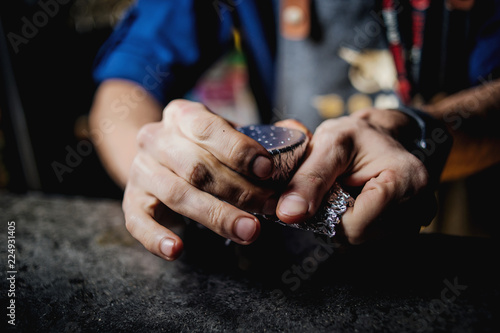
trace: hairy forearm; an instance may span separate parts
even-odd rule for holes
[[[468,176],[500,162],[500,132],[498,128],[500,121],[500,80],[495,80],[450,96],[436,103],[424,106],[423,109],[444,122],[454,139],[454,143],[442,175],[442,180],[451,180]]]
[[[108,80],[101,84],[96,94],[90,114],[90,131],[93,142],[104,166],[115,182],[122,187],[126,185],[130,166],[137,152],[136,141],[137,133],[144,124],[161,120],[161,107],[154,98],[138,85],[129,81],[117,80]]]

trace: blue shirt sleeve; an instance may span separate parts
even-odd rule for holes
[[[164,105],[171,99],[182,97],[192,87],[203,72],[232,46],[232,21],[228,11],[221,11],[214,7],[212,1],[184,0],[180,1],[170,0],[138,0],[136,4],[130,8],[123,19],[100,50],[95,61],[93,74],[96,81],[101,82],[107,79],[118,78],[134,81],[143,87]]]
[[[469,78],[472,84],[478,84],[486,80],[490,80],[489,75],[495,71],[497,71],[500,66],[500,0],[495,0],[490,2],[491,8],[488,8],[489,18],[486,19],[478,31],[475,46],[470,56],[469,69]]]

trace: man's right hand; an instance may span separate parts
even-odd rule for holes
[[[260,226],[258,219],[246,211],[271,214],[275,212],[277,200],[272,189],[258,186],[259,181],[268,179],[273,173],[273,163],[269,154],[260,144],[237,131],[233,125],[205,108],[202,104],[181,100],[171,102],[164,110],[162,121],[148,124],[141,128],[137,137],[138,153],[133,161],[124,195],[123,206],[127,230],[151,252],[167,260],[174,260],[182,253],[183,244],[178,235],[168,229],[168,225],[181,215],[198,222],[222,236],[241,244],[249,244],[258,237]]]

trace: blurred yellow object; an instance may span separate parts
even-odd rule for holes
[[[319,114],[324,118],[332,118],[341,116],[344,112],[344,102],[341,96],[334,94],[328,94],[326,95],[321,95],[313,97],[312,104],[318,111]]]
[[[348,100],[347,104],[348,112],[351,114],[359,110],[368,108],[372,106],[373,104],[372,100],[368,95],[360,93],[356,93],[351,96]]]
[[[237,29],[233,29],[233,34],[234,44],[236,51],[240,52],[242,51],[241,42],[241,36],[238,30]]]

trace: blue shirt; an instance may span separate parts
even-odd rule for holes
[[[233,28],[238,28],[242,38],[242,43],[249,69],[250,84],[255,95],[260,110],[270,110],[274,104],[275,88],[277,24],[278,1],[260,0],[218,0],[214,1],[200,0],[139,0],[128,11],[109,39],[101,49],[96,60],[94,76],[98,82],[112,78],[118,78],[131,80],[141,85],[163,104],[175,98],[180,98],[191,89],[201,74],[233,46]],[[498,69],[500,64],[500,0],[480,1],[471,15],[472,23],[465,34],[470,41],[470,48],[466,55],[467,60],[468,84],[472,85],[488,79],[488,75]],[[457,54],[452,48],[446,52],[450,58]],[[434,30],[425,34],[437,34]],[[403,38],[408,34],[401,32]],[[448,70],[451,74],[457,71]],[[433,50],[436,54],[441,50]]]

